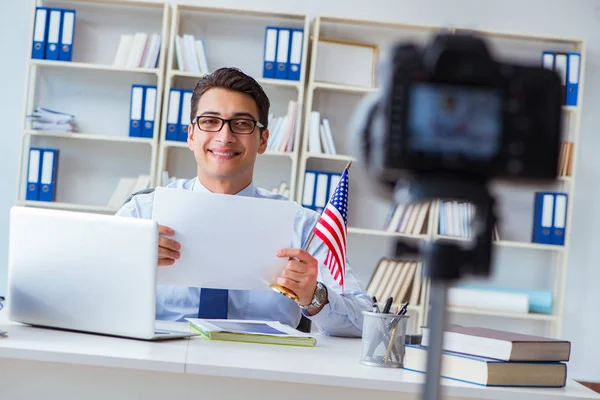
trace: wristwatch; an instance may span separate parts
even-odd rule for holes
[[[299,304],[300,309],[310,309],[319,308],[323,306],[327,300],[327,287],[320,282],[317,282],[317,285],[311,303],[307,305],[303,305]]]

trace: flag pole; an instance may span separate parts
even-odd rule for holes
[[[287,297],[297,302],[298,298],[294,292],[287,288],[281,285],[275,283],[270,285],[270,288],[277,292],[278,292]],[[312,229],[310,238],[307,243],[302,250],[307,251],[315,236],[315,230],[316,224]],[[344,170],[349,170],[352,163],[351,159],[346,166]],[[341,267],[345,269],[345,266]],[[318,224],[318,219],[317,222]]]

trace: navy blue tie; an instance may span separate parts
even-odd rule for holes
[[[217,289],[201,288],[200,293],[200,303],[199,307],[198,318],[205,319],[227,319],[228,309],[228,289]]]

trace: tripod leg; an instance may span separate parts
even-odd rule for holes
[[[426,380],[422,400],[441,400],[441,388],[440,383],[443,335],[446,325],[447,282],[443,280],[434,280],[431,284],[431,309],[428,322],[429,332],[429,337],[427,357],[427,369]]]

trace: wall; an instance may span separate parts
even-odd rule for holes
[[[11,1],[11,9],[4,5],[9,2],[3,2],[3,11],[0,15],[0,52],[3,56],[0,65],[0,118],[2,129],[0,133],[0,237],[0,294],[4,294],[6,285],[6,266],[8,243],[8,226],[9,210],[16,198],[18,165],[20,154],[19,135],[22,127],[23,99],[27,58],[31,49],[26,45],[29,39],[31,18],[33,14],[32,1]]]
[[[595,304],[600,304],[600,291],[596,290],[600,272],[595,263],[600,259],[600,246],[593,245],[600,237],[596,230],[600,215],[600,211],[595,208],[596,199],[600,194],[600,185],[596,184],[600,169],[600,159],[596,153],[600,145],[600,138],[594,131],[599,119],[593,111],[600,106],[600,79],[597,75],[600,61],[600,2],[592,0],[529,0],[525,2],[517,0],[492,1],[468,0],[418,2],[406,0],[373,0],[367,1],[321,0],[286,1],[264,0],[224,0],[214,1],[188,0],[196,4],[255,8],[292,12],[399,21],[411,23],[440,24],[557,36],[579,37],[587,41],[586,75],[577,174],[574,208],[567,289],[566,317],[563,336],[573,342],[572,356],[568,371],[572,378],[600,382],[600,369],[596,368],[600,353],[596,338],[600,328],[600,320],[594,314]],[[0,63],[0,118],[2,125],[0,159],[0,247],[0,293],[4,291],[6,275],[8,212],[15,199],[18,153],[18,137],[21,121],[25,66],[28,53],[29,24],[32,12],[29,1],[12,1],[12,8],[3,12],[0,17],[0,54],[7,55],[7,61]]]

